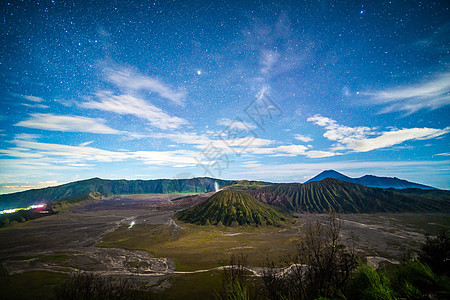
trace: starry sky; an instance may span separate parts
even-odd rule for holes
[[[0,194],[95,177],[114,179],[188,178],[202,176],[230,179],[247,179],[277,182],[303,182],[323,170],[334,169],[352,177],[368,174],[401,178],[446,189],[450,189],[449,113],[450,95],[450,14],[448,1],[195,1],[2,1],[0,36]]]

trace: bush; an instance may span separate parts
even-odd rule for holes
[[[67,278],[62,285],[55,288],[55,293],[56,299],[73,300],[81,300],[90,299],[94,300],[121,299],[149,299],[150,295],[145,294],[135,290],[130,282],[126,280],[122,280],[111,278],[102,277],[98,275],[79,272],[74,274]]]
[[[391,288],[389,280],[384,274],[380,274],[375,270],[369,266],[360,262],[358,268],[352,275],[346,288],[346,294],[348,299],[375,300],[388,300],[395,299],[394,293]]]
[[[349,250],[341,243],[340,234],[342,224],[332,213],[328,219],[327,224],[323,225],[318,222],[307,225],[306,236],[302,242],[298,245],[295,256],[288,257],[285,263],[289,266],[283,273],[277,273],[273,267],[267,268],[263,276],[263,285],[267,295],[271,299],[290,298],[301,299],[317,299],[318,297],[343,298],[342,291],[356,265],[356,256],[353,250]]]
[[[419,259],[424,263],[428,265],[436,274],[450,276],[450,238],[446,231],[442,231],[438,236],[432,237],[428,236],[424,245],[423,244],[419,253]]]
[[[445,298],[450,297],[450,285],[448,277],[444,276],[439,276],[434,273],[431,268],[416,259],[414,260],[410,260],[398,266],[388,273],[390,279],[392,284],[392,288],[396,291],[399,297],[405,297],[409,299],[416,299],[424,297],[424,296],[433,294],[440,295]]]
[[[247,300],[252,298],[249,291],[248,278],[246,275],[246,264],[247,258],[242,252],[239,256],[232,255],[230,260],[230,264],[228,268],[224,269],[222,284],[222,290],[217,293],[217,298],[225,300]]]

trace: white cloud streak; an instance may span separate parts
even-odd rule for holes
[[[43,102],[44,100],[44,99],[39,97],[28,95],[22,95],[23,98],[30,101],[35,102]]]
[[[231,129],[251,130],[255,129],[256,127],[255,125],[238,119],[233,120],[225,118],[224,118],[217,120],[217,124],[220,125],[228,127]]]
[[[31,118],[20,122],[14,125],[15,126],[53,131],[74,132],[84,132],[106,134],[122,134],[123,132],[111,128],[104,124],[106,120],[100,119],[95,119],[86,117],[62,115],[46,114],[36,113],[31,115]]]
[[[359,140],[354,140],[347,143],[346,147],[355,151],[356,152],[367,152],[376,149],[385,148],[390,147],[394,145],[400,144],[406,141],[415,140],[422,140],[431,139],[447,134],[450,130],[450,126],[442,130],[441,129],[425,128],[415,128],[395,130],[386,132],[383,132],[381,136],[374,138],[365,139]]]
[[[385,106],[379,113],[387,113],[397,111],[404,111],[409,114],[414,113],[422,109],[429,109],[433,110],[450,104],[450,71],[439,75],[428,81],[405,87],[399,87],[382,91],[372,92],[366,92],[361,94],[370,96],[373,104],[383,105]]]
[[[108,69],[106,73],[106,79],[119,87],[127,89],[136,90],[147,90],[153,92],[157,94],[161,97],[170,100],[179,105],[182,105],[186,94],[184,91],[176,91],[165,84],[158,79],[142,75],[135,72],[128,68],[122,68],[118,69]]]
[[[311,137],[299,134],[295,134],[294,137],[296,139],[306,143],[312,141],[314,140]]]
[[[149,121],[150,125],[166,130],[169,129],[176,129],[189,122],[181,118],[175,117],[169,115],[159,108],[158,108],[142,99],[129,95],[117,95],[107,91],[95,93],[99,101],[87,101],[78,105],[84,108],[95,109],[112,112],[124,115],[133,115]]]
[[[355,152],[368,152],[376,149],[387,148],[407,141],[418,140],[424,140],[436,138],[446,134],[450,132],[450,127],[443,129],[423,128],[393,129],[390,131],[380,132],[376,132],[375,128],[365,127],[364,126],[350,127],[338,124],[335,120],[320,115],[316,115],[307,119],[309,121],[319,126],[324,127],[326,131],[323,136],[332,141],[336,141],[331,150],[334,152],[341,150],[351,150]],[[370,135],[377,135],[377,137],[371,138],[367,137]]]
[[[44,167],[60,169],[84,169],[94,167],[95,163],[116,162],[131,160],[136,160],[149,165],[180,167],[196,166],[198,162],[195,158],[198,152],[194,151],[185,150],[163,151],[110,151],[87,146],[89,142],[79,146],[74,146],[59,144],[45,143],[16,139],[10,142],[16,146],[5,150],[0,149],[0,153],[4,157],[9,157],[9,159],[2,159],[1,161],[5,168],[19,166],[31,168],[40,168]]]

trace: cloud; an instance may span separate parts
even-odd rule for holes
[[[404,111],[409,114],[414,113],[422,109],[428,109],[432,110],[449,105],[450,103],[450,71],[436,76],[428,81],[416,84],[411,86],[401,87],[374,92],[366,92],[361,94],[371,96],[371,103],[385,106],[379,113],[387,113],[397,111]]]
[[[84,147],[89,145],[93,143],[95,141],[90,141],[86,142],[79,144],[80,147]]]
[[[450,132],[450,126],[442,130],[430,128],[417,128],[394,130],[382,133],[380,137],[358,140],[351,141],[345,146],[349,149],[351,149],[357,152],[367,152],[375,149],[386,148],[395,145],[400,144],[406,141],[413,140],[423,140],[435,138],[441,136]]]
[[[339,142],[344,144],[352,140],[365,138],[366,136],[375,134],[374,128],[366,127],[364,126],[350,127],[338,124],[335,120],[319,115],[317,115],[308,118],[307,121],[312,122],[317,125],[323,127],[327,129],[326,133],[323,136],[330,140]]]
[[[45,109],[49,108],[49,106],[41,104],[34,104],[22,103],[23,106],[34,108],[38,108]]]
[[[137,90],[148,90],[157,94],[161,97],[172,101],[177,104],[181,105],[186,95],[185,91],[176,91],[169,87],[159,80],[157,79],[139,74],[128,68],[121,68],[119,69],[108,69],[106,73],[107,80],[113,83],[119,87],[128,89]]]
[[[311,137],[299,134],[295,134],[294,137],[296,139],[302,141],[306,143],[314,140]]]
[[[320,115],[316,115],[307,119],[309,121],[326,129],[326,131],[323,136],[332,141],[336,141],[331,150],[334,152],[341,150],[352,150],[355,152],[366,152],[378,149],[390,147],[411,140],[423,140],[435,138],[441,136],[450,132],[450,126],[444,129],[422,128],[397,129],[393,127],[390,131],[380,132],[376,132],[375,128],[365,127],[364,126],[350,127],[338,124],[335,120]],[[370,135],[377,135],[377,137],[371,138],[367,137]]]
[[[186,150],[162,151],[110,151],[87,146],[89,142],[84,145],[76,146],[39,142],[16,139],[10,142],[16,145],[8,149],[0,149],[0,153],[4,157],[9,157],[9,159],[0,159],[0,165],[6,168],[16,167],[20,166],[24,168],[68,169],[84,169],[94,167],[95,163],[133,161],[133,160],[152,165],[178,167],[195,166],[199,163],[196,159],[197,152]]]
[[[251,130],[255,129],[256,127],[255,125],[241,120],[238,118],[237,118],[233,120],[225,118],[224,118],[217,120],[217,124],[220,125],[225,126],[231,129]]]
[[[21,95],[24,99],[34,102],[41,102],[45,101],[44,99],[39,97],[28,95]]]
[[[27,184],[19,183],[10,183],[0,184],[0,194],[3,194],[17,192],[23,191],[31,189],[37,189],[54,186],[62,184],[56,181],[44,181],[46,182],[30,183],[25,183]]]
[[[312,158],[321,158],[330,157],[338,155],[342,155],[342,154],[334,152],[326,151],[321,151],[311,150],[313,151],[309,151],[306,153],[307,157]]]
[[[278,52],[270,50],[262,50],[261,53],[261,57],[260,61],[261,67],[261,73],[265,74],[269,73],[277,62],[280,56]]]
[[[112,112],[124,115],[133,115],[149,121],[150,125],[166,130],[167,129],[176,129],[188,123],[186,120],[176,117],[169,116],[167,113],[142,99],[129,95],[117,95],[107,91],[95,93],[99,101],[87,101],[78,105],[84,108],[95,109]]]
[[[303,145],[284,145],[280,146],[271,148],[251,148],[249,152],[256,154],[269,154],[273,156],[290,156],[305,155],[305,154],[308,149],[308,147]]]
[[[263,154],[275,157],[292,157],[302,155],[311,158],[320,158],[329,157],[341,154],[333,152],[327,151],[323,151],[309,150],[309,146],[299,145],[281,145],[281,146],[269,148],[270,147],[250,147],[247,152],[253,154]]]
[[[74,132],[84,132],[106,134],[119,134],[124,133],[104,125],[105,120],[101,119],[95,119],[86,117],[46,114],[37,113],[31,114],[31,118],[20,122],[13,126],[16,126],[53,131]]]
[[[32,134],[22,133],[20,134],[16,134],[15,137],[16,139],[27,140],[33,140],[33,141],[38,139],[41,138],[41,135],[37,134]]]

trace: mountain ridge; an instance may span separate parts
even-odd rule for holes
[[[276,184],[249,192],[253,196],[260,201],[270,205],[274,205],[286,210],[291,211],[315,213],[325,213],[331,210],[346,213],[367,213],[390,212],[450,212],[450,192],[446,191],[438,191],[434,197],[430,195],[426,196],[421,195],[416,190],[412,190],[407,193],[392,189],[385,189],[369,187],[359,184],[346,182],[332,178],[327,178],[320,181],[316,181],[305,183]]]
[[[123,179],[115,180],[103,179],[95,177],[93,178],[67,183],[62,185],[30,190],[14,193],[0,195],[0,210],[5,209],[26,206],[38,203],[47,203],[57,200],[64,200],[95,192],[105,196],[120,194],[175,193],[201,193],[214,191],[216,182],[221,186],[230,185],[238,181],[217,179],[206,177],[199,177],[188,179],[165,179],[143,180],[127,180]]]
[[[403,189],[411,188],[428,189],[437,189],[430,186],[412,182],[394,177],[384,177],[372,175],[366,175],[356,178],[352,178],[345,175],[334,170],[325,170],[307,181],[305,183],[320,181],[327,178],[331,178],[338,179],[342,181],[353,183],[360,184],[370,187],[374,187],[388,189],[388,188]]]

